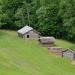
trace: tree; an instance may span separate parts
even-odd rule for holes
[[[43,34],[44,35],[54,35],[55,34],[56,26],[57,22],[56,24],[57,17],[58,9],[56,5],[50,5],[48,6],[43,6],[39,9],[38,9],[36,13],[38,18],[38,23],[36,24],[40,25],[37,27],[40,27],[39,32],[40,30]]]

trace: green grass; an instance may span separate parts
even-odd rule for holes
[[[75,44],[65,40],[57,39],[56,41],[56,45],[63,48],[69,48],[75,50]]]
[[[65,58],[58,57],[52,54],[48,53],[48,52],[47,48],[45,48],[41,47],[37,41],[35,40],[25,40],[18,37],[15,31],[10,31],[0,30],[0,75],[75,75],[75,66],[71,64],[71,61]],[[57,40],[56,43],[59,46],[65,47],[67,46],[68,47],[72,46],[71,45],[65,42],[61,40]],[[64,43],[65,43],[67,45],[65,46]]]

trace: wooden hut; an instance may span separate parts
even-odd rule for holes
[[[75,52],[70,49],[66,49],[68,50],[63,51],[63,57],[66,57],[72,60],[75,59]]]
[[[36,30],[31,27],[27,26],[24,27],[17,31],[19,37],[26,38],[30,39],[28,38],[33,39],[35,38],[35,39],[40,37],[40,33],[36,31]]]
[[[39,40],[41,44],[47,46],[51,46],[55,44],[55,38],[53,37],[41,37]]]
[[[50,52],[57,55],[62,57],[63,53],[62,55],[63,51],[63,48],[59,47],[50,47],[48,48],[49,52]]]

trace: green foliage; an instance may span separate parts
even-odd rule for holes
[[[26,25],[29,25],[36,29],[38,31],[42,33],[42,35],[49,36],[47,35],[51,36],[55,36],[57,38],[61,38],[69,40],[75,42],[75,37],[74,39],[75,35],[75,0],[0,0],[0,26],[1,28],[16,29],[20,28]]]
[[[39,31],[42,31],[40,32],[44,34],[42,35],[54,35],[55,33],[57,22],[56,24],[58,10],[56,9],[58,9],[56,5],[51,5],[44,7],[43,5],[40,9],[39,8],[36,12],[38,19],[38,23],[36,24],[40,25],[37,27],[40,27]],[[51,33],[50,34],[50,32],[51,32]]]

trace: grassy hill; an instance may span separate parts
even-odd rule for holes
[[[58,57],[52,54],[48,53],[48,52],[47,48],[45,48],[41,47],[37,41],[35,40],[24,40],[18,37],[15,31],[10,31],[0,30],[0,75],[75,75],[75,66],[71,64],[71,61],[65,58]],[[71,47],[72,44],[65,41],[59,40],[57,40],[56,43],[58,46],[67,47]],[[63,44],[64,42],[66,45],[66,46]]]
[[[69,48],[73,50],[75,50],[75,44],[65,40],[57,39],[56,41],[56,45],[61,47],[64,48]]]

